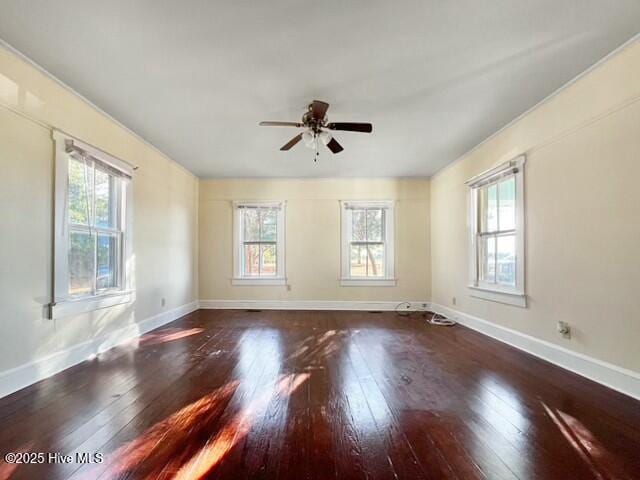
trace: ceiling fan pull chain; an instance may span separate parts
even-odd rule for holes
[[[318,158],[319,153],[318,148],[318,144],[317,135],[314,134],[315,144],[315,150],[314,163],[316,163]]]

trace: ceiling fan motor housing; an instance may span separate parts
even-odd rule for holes
[[[318,133],[320,129],[324,128],[327,122],[327,117],[320,119],[315,118],[311,110],[311,103],[309,106],[309,111],[304,114],[302,118],[302,123],[307,127]]]

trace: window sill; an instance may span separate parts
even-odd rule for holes
[[[381,287],[391,287],[396,286],[397,281],[396,279],[382,278],[355,278],[340,278],[340,285],[348,287],[354,286]]]
[[[272,277],[250,278],[245,277],[241,278],[232,278],[231,283],[236,286],[283,286],[287,284],[287,279],[284,277]]]
[[[473,297],[496,302],[516,306],[523,308],[527,308],[527,298],[525,294],[521,293],[500,290],[496,290],[470,285],[468,287],[471,291],[470,295]]]
[[[135,291],[119,291],[116,293],[111,293],[62,301],[51,304],[50,311],[50,319],[56,319],[76,315],[114,306],[130,303],[135,300]]]

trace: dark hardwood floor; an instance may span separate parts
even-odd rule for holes
[[[242,479],[621,479],[640,478],[640,403],[463,327],[438,327],[427,324],[422,313],[403,317],[393,313],[200,310],[147,335],[137,343],[123,346],[0,400],[0,452],[36,453],[71,455],[71,462],[22,465],[0,462],[0,479],[196,479],[201,478]],[[104,454],[103,463],[78,463],[77,453]]]

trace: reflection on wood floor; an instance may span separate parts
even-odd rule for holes
[[[239,479],[611,479],[640,478],[640,403],[464,328],[430,326],[420,313],[400,317],[394,313],[202,310],[31,387],[0,400],[0,452],[51,452],[74,457],[70,463],[23,465],[0,462],[0,479],[198,479],[202,478]],[[78,463],[76,454],[104,454],[103,463]]]

